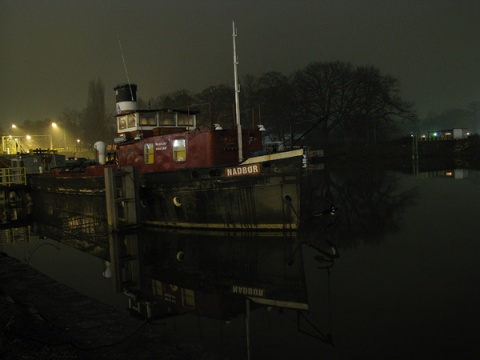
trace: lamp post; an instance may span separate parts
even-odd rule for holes
[[[80,141],[80,139],[76,139],[75,150],[75,152],[74,157],[77,158],[77,150],[80,144],[81,139]]]
[[[63,136],[64,148],[64,152],[67,152],[66,137],[66,133],[64,128],[60,129],[63,131]],[[54,128],[59,128],[59,126],[54,122],[52,122],[51,126]]]
[[[17,131],[17,129],[19,130],[22,128],[14,124],[11,125],[13,138],[15,149],[15,153],[19,153],[22,152],[22,140],[23,136],[19,136],[20,131]]]

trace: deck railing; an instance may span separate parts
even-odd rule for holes
[[[21,185],[26,185],[26,174],[27,172],[25,167],[14,167],[12,168],[0,168],[0,186],[4,186]]]

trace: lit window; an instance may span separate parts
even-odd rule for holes
[[[194,291],[189,289],[182,289],[182,296],[183,306],[189,308],[195,308],[195,302]]]
[[[162,298],[164,297],[162,282],[158,281],[159,280],[152,279],[152,284],[153,294],[155,297]]]
[[[140,119],[140,125],[143,126],[156,126],[156,115],[155,113],[151,114],[147,113],[148,114],[143,114],[141,118]]]
[[[186,148],[185,143],[186,145],[186,140],[184,139],[177,139],[173,141],[173,156],[174,160],[178,162],[182,162],[186,160]]]
[[[154,144],[152,143],[145,143],[144,146],[144,160],[145,164],[153,164],[154,162]]]
[[[119,130],[123,130],[126,129],[126,117],[121,117],[119,118],[118,119],[118,128]]]
[[[129,114],[131,115],[127,115],[128,119],[128,128],[136,128],[136,119],[135,114]]]

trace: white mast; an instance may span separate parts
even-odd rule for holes
[[[238,83],[237,68],[238,62],[238,58],[236,54],[236,45],[235,40],[237,33],[233,20],[232,22],[233,32],[233,60],[234,68],[235,94],[236,116],[237,133],[238,139],[238,152],[239,162],[243,162],[243,150],[242,131],[240,119],[239,101],[239,97],[240,87]]]

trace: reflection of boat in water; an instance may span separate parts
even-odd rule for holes
[[[267,327],[271,320],[282,326],[281,330],[271,330],[271,337],[283,336],[287,332],[298,339],[308,335],[315,341],[332,342],[318,330],[326,325],[318,311],[317,298],[311,294],[317,292],[319,284],[318,270],[314,270],[314,289],[307,290],[307,269],[304,261],[311,261],[317,252],[307,251],[307,256],[299,233],[285,236],[277,232],[266,233],[203,231],[184,231],[160,229],[143,229],[138,232],[112,232],[108,245],[109,252],[91,253],[92,245],[84,241],[61,241],[71,246],[57,245],[43,236],[50,236],[49,227],[36,226],[36,234],[43,235],[37,240],[23,242],[24,249],[16,252],[30,261],[33,256],[35,265],[41,259],[48,269],[50,261],[59,265],[58,271],[63,272],[64,260],[69,259],[67,272],[73,272],[72,283],[78,283],[79,273],[88,289],[102,288],[114,289],[109,284],[115,284],[117,292],[125,294],[124,298],[112,297],[116,305],[122,308],[128,302],[130,311],[147,318],[154,324],[172,324],[182,332],[189,332],[201,322],[209,329],[214,328],[231,335],[239,330],[256,340],[266,334],[258,328],[259,321]],[[69,250],[70,246],[98,257],[97,261],[87,260],[82,252]],[[317,248],[322,247],[323,238],[316,237]],[[48,248],[54,252],[45,257],[41,256]],[[101,267],[100,259],[104,261],[105,269]],[[313,241],[313,233],[307,241]],[[312,275],[310,266],[310,287]],[[77,255],[82,261],[76,261]],[[239,342],[243,342],[241,333]],[[293,345],[299,340],[292,340]]]
[[[309,158],[320,153],[299,149],[281,152],[269,152],[263,147],[262,125],[248,129],[241,127],[238,112],[236,117],[237,127],[232,129],[223,129],[218,123],[207,129],[198,128],[196,120],[197,111],[189,109],[176,109],[138,110],[136,99],[137,85],[129,83],[116,87],[117,112],[116,121],[118,136],[115,140],[115,159],[109,162],[105,153],[105,144],[98,142],[94,145],[99,152],[99,164],[76,164],[32,177],[31,182],[34,203],[57,212],[69,212],[72,208],[79,211],[95,199],[100,203],[105,197],[116,205],[106,206],[112,212],[118,212],[120,220],[129,224],[140,222],[149,225],[167,227],[207,229],[222,229],[295,230],[299,225],[302,214],[302,195],[306,200],[310,196],[303,188],[305,168]]]
[[[137,231],[117,232],[110,233],[106,242],[103,236],[96,238],[76,238],[66,233],[59,242],[103,260],[105,264],[103,275],[112,279],[117,292],[123,292],[128,296],[131,309],[148,318],[162,318],[190,312],[202,316],[227,320],[245,312],[245,298],[257,306],[304,311],[309,310],[304,263],[305,246],[309,247],[309,256],[313,255],[317,265],[332,266],[337,254],[333,245],[325,240],[322,228],[312,228],[306,233],[285,234],[277,232],[235,232],[172,230],[155,228],[142,228]],[[61,235],[53,227],[36,222],[34,232],[46,239]]]
[[[192,311],[199,315],[227,320],[245,312],[245,298],[251,300],[253,304],[307,310],[308,306],[302,255],[300,251],[296,251],[299,242],[296,237],[271,234],[258,235],[246,232],[236,233],[207,233],[155,231],[145,231],[137,235],[143,240],[139,241],[138,260],[140,272],[136,286],[128,286],[130,279],[125,279],[124,290],[136,304],[135,309],[142,312],[141,304],[150,304],[151,308],[164,309],[170,315]],[[114,266],[120,274],[125,274],[124,269],[133,269],[131,262],[123,262]],[[129,259],[128,255],[118,253],[117,259]],[[121,245],[128,243],[122,240]]]
[[[172,231],[156,229],[146,229],[134,234],[114,234],[111,240],[111,261],[109,267],[118,290],[127,295],[130,310],[147,318],[155,319],[187,314],[227,322],[244,317],[248,320],[257,310],[274,310],[279,313],[287,312],[296,319],[298,330],[324,342],[331,343],[331,339],[320,330],[320,324],[309,316],[310,307],[303,248],[308,245],[309,262],[313,254],[317,270],[323,265],[332,266],[337,254],[334,248],[317,235],[313,234],[298,234],[286,236],[278,233]],[[326,261],[319,259],[318,255],[330,258]]]

